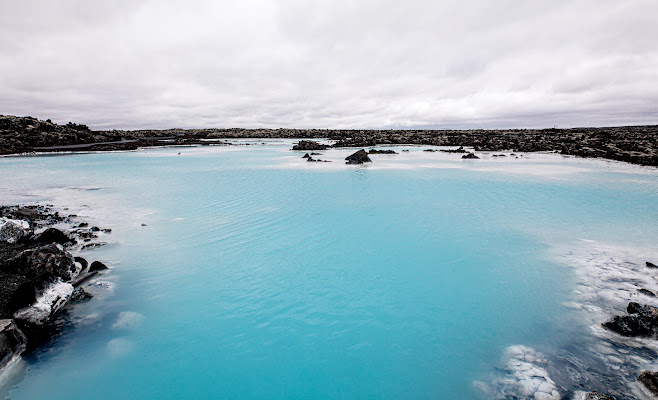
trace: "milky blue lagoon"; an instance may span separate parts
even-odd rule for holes
[[[466,399],[493,398],[517,391],[519,397],[572,396],[579,390],[625,391],[626,398],[640,398],[631,380],[656,356],[651,342],[631,353],[597,326],[614,313],[621,313],[628,299],[638,298],[637,287],[658,290],[654,275],[642,269],[645,261],[658,260],[658,170],[612,162],[566,158],[553,154],[528,154],[468,161],[455,154],[422,152],[423,146],[395,155],[372,155],[373,164],[353,167],[340,161],[354,149],[325,151],[321,157],[333,163],[305,163],[300,152],[290,151],[292,141],[270,141],[263,144],[150,149],[131,152],[0,158],[0,203],[52,203],[114,232],[101,238],[109,245],[82,253],[88,260],[101,259],[113,268],[88,288],[95,298],[70,310],[63,318],[62,332],[40,350],[27,355],[2,376],[2,392],[12,399]],[[534,354],[522,359],[549,377],[528,378],[517,361],[519,354]]]

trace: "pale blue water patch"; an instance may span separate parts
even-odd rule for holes
[[[372,166],[345,166],[341,161],[351,150],[329,150],[320,157],[334,162],[311,165],[300,160],[302,153],[290,152],[291,141],[273,141],[261,146],[174,148],[115,153],[0,159],[2,202],[48,199],[112,228],[111,245],[85,253],[88,258],[113,262],[113,270],[101,278],[103,285],[90,288],[98,297],[70,311],[72,321],[50,346],[28,356],[21,373],[4,387],[11,399],[60,398],[130,399],[265,398],[478,398],[473,382],[484,379],[511,345],[524,344],[546,352],[592,334],[585,324],[572,323],[574,310],[562,305],[571,301],[577,275],[546,255],[552,244],[584,239],[651,247],[658,237],[658,175],[655,170],[547,155],[529,155],[527,159],[461,161],[460,156],[413,151],[393,156],[373,156]]]

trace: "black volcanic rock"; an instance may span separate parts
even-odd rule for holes
[[[0,371],[15,358],[24,352],[27,346],[27,338],[15,323],[9,319],[0,320]]]
[[[473,153],[469,153],[462,156],[462,159],[478,159],[480,158]]]
[[[658,265],[654,264],[655,263],[649,262],[647,260],[646,265],[646,267],[651,268],[658,268]]]
[[[656,372],[645,370],[637,377],[637,381],[654,397],[658,397],[658,372]]]
[[[293,146],[292,150],[296,150],[298,151],[302,150],[306,151],[317,150],[325,150],[329,147],[326,145],[321,144],[315,141],[306,140],[302,140],[297,143],[297,144]]]
[[[444,150],[440,150],[441,152],[452,153],[467,153],[467,152],[462,145],[457,149],[452,149]]]
[[[310,153],[305,153],[305,154],[302,158],[308,159],[312,157],[308,154]]]
[[[34,241],[35,243],[46,244],[51,243],[55,243],[63,245],[73,241],[67,234],[58,229],[54,228],[47,228],[46,230],[35,236]]]
[[[45,273],[61,278],[65,281],[69,281],[75,278],[77,274],[75,262],[71,254],[60,245],[56,244],[50,244],[22,251],[9,262],[9,268],[15,272],[27,276],[35,276]]]
[[[94,297],[93,296],[93,295],[84,290],[82,287],[77,287],[73,292],[69,300],[71,302],[80,302],[88,300]]]
[[[368,153],[363,149],[362,149],[358,151],[349,156],[344,159],[347,161],[346,164],[362,164],[366,162],[371,162],[370,158],[368,157]]]
[[[650,297],[654,297],[657,295],[651,291],[647,289],[641,288],[637,290],[639,291],[638,292],[642,294],[646,295]]]
[[[372,150],[369,150],[368,154],[398,154],[398,153],[390,149],[384,150],[370,149]]]
[[[93,261],[89,267],[88,272],[99,271],[105,270],[109,268],[106,265],[99,261]]]
[[[583,396],[582,400],[616,400],[615,397],[610,396],[600,393],[596,391],[592,391],[592,392],[587,393]]]
[[[643,305],[635,302],[630,302],[627,307],[628,315],[615,316],[606,322],[602,324],[603,327],[620,335],[630,337],[655,337],[658,333],[658,309],[647,305]]]

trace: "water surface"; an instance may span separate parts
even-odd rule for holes
[[[148,149],[134,152],[0,158],[0,202],[49,202],[113,230],[107,246],[82,253],[86,258],[107,261],[113,269],[89,289],[96,298],[69,311],[62,333],[41,350],[26,356],[5,378],[4,389],[9,398],[180,399],[219,398],[232,399],[291,398],[468,399],[481,397],[479,382],[490,381],[509,347],[521,344],[550,355],[570,346],[594,341],[590,320],[583,319],[577,289],[584,279],[566,256],[593,245],[640,249],[625,257],[643,263],[641,256],[654,253],[658,237],[658,174],[655,169],[544,154],[465,161],[455,154],[421,152],[421,147],[396,155],[374,155],[372,165],[348,166],[340,161],[353,150],[329,150],[320,157],[333,163],[305,163],[286,140],[246,146]],[[614,309],[614,302],[598,305]]]

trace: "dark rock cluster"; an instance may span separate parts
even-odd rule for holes
[[[49,226],[54,223],[71,222],[74,216],[61,214],[46,206],[0,206],[0,230],[5,230],[6,226],[12,226],[11,230],[7,231],[0,242],[0,369],[17,357],[27,348],[37,343],[49,329],[57,314],[68,302],[88,300],[91,296],[80,286],[84,282],[107,267],[96,260],[90,265],[83,257],[73,257],[69,250],[83,240],[81,234],[89,232],[83,229],[66,232]]]
[[[301,151],[324,150],[325,150],[329,147],[327,145],[321,144],[315,141],[306,140],[302,140],[297,143],[297,144],[293,146],[292,150]]]
[[[615,316],[608,321],[603,323],[603,327],[620,335],[630,337],[657,337],[658,333],[658,308],[633,302],[630,302],[627,307],[627,315]]]
[[[370,149],[372,150],[369,150],[368,154],[399,154],[393,150],[388,149],[386,150]]]

